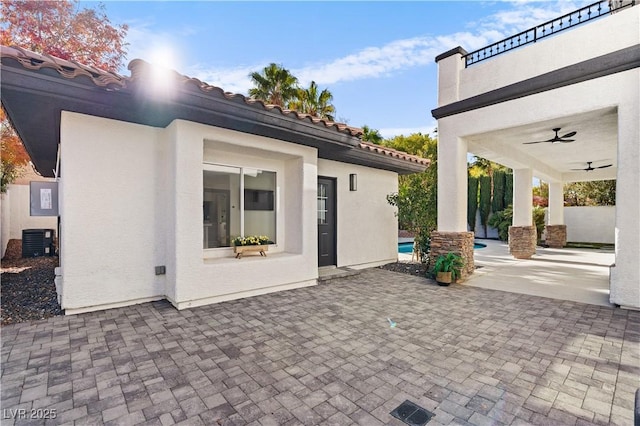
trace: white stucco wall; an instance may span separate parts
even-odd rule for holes
[[[172,159],[174,173],[175,191],[170,203],[175,205],[175,220],[172,232],[175,236],[175,252],[171,254],[171,278],[175,277],[175,293],[167,296],[176,307],[183,308],[315,284],[317,276],[317,256],[315,210],[316,184],[316,149],[271,139],[178,120],[169,125],[171,132],[170,148],[175,155]],[[277,244],[270,247],[266,258],[252,255],[235,260],[232,248],[204,250],[202,243],[202,165],[204,160],[219,164],[266,169],[277,172],[276,206],[277,222]],[[304,206],[301,214],[300,205]]]
[[[387,195],[398,191],[397,173],[384,171],[355,165],[320,159],[318,163],[318,175],[328,177],[336,178],[337,206],[337,267],[347,266],[357,268],[372,266],[397,261],[397,218],[395,214],[396,209],[385,200]],[[357,191],[349,191],[349,176],[352,172],[357,174]]]
[[[564,207],[564,217],[567,228],[567,242],[589,242],[615,244],[615,206],[583,206],[581,207]]]
[[[159,182],[165,172],[165,147],[158,136],[163,130],[63,111],[61,122],[61,173],[60,190],[61,239],[60,256],[62,276],[61,305],[69,313],[162,298],[164,294],[165,276],[155,276],[154,266],[165,264],[165,226],[168,209],[166,191]]]
[[[22,229],[53,229],[57,235],[57,217],[39,216],[30,216],[30,185],[22,185],[12,184],[8,186],[6,194],[2,194],[1,238],[1,246],[2,252],[0,257],[3,257],[8,243],[9,239],[22,239]]]
[[[397,260],[397,221],[394,208],[387,203],[386,195],[397,191],[397,173],[317,159],[317,149],[296,144],[179,120],[161,129],[66,112],[62,114],[61,133],[62,176],[60,182],[61,242],[61,305],[70,314],[166,298],[179,309],[315,284],[318,276],[316,191],[318,174],[337,178],[338,232],[338,266],[366,267]],[[266,170],[276,172],[275,233],[266,257],[250,255],[236,260],[232,247],[203,249],[203,167],[205,163]],[[358,173],[358,191],[348,191],[349,173]],[[166,266],[166,275],[155,275],[155,266]]]

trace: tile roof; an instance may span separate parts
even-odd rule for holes
[[[422,165],[429,166],[430,160],[425,158],[409,154],[405,152],[382,146],[362,141],[359,143],[359,147],[362,149],[384,155],[411,162]]]
[[[35,70],[51,69],[67,79],[86,77],[96,86],[112,91],[126,90],[135,82],[143,80],[153,68],[151,64],[140,59],[133,59],[128,66],[132,76],[128,77],[94,67],[44,54],[40,54],[15,46],[10,47],[2,45],[1,50],[1,58],[11,58],[17,61],[26,69]],[[361,138],[363,134],[362,129],[323,119],[307,114],[283,108],[277,105],[268,104],[261,100],[225,91],[218,87],[203,82],[196,78],[186,76],[175,71],[172,71],[174,78],[185,86],[190,85],[194,86],[205,93],[215,92],[226,99],[240,101],[248,105],[261,108],[266,111],[274,111],[286,117],[291,117],[346,134],[353,137]],[[431,162],[426,159],[400,151],[362,141],[355,146],[365,151],[397,159],[424,166],[428,166]]]

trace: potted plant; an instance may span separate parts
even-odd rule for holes
[[[268,250],[268,246],[271,242],[268,237],[264,236],[249,236],[245,237],[236,237],[232,239],[232,243],[234,247],[234,253],[236,254],[236,258],[242,258],[242,255],[247,252],[258,252],[262,256],[266,256],[266,251]]]
[[[437,283],[440,285],[448,286],[452,282],[456,281],[460,277],[461,271],[464,265],[464,261],[462,257],[452,252],[447,252],[449,253],[439,255],[436,259],[432,271],[435,274]]]

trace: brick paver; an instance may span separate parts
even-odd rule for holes
[[[455,285],[442,288],[425,279],[371,268],[356,276],[333,280],[328,284],[178,311],[165,301],[2,327],[2,424],[194,424],[311,425],[322,424],[401,425],[388,413],[407,398],[437,414],[429,424],[632,424],[634,391],[640,386],[640,312],[603,307]],[[391,318],[398,326],[391,328],[386,318]]]

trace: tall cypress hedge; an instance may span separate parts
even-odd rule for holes
[[[467,218],[470,231],[475,232],[476,217],[478,205],[478,179],[474,177],[468,176],[468,201],[467,205],[468,207]]]
[[[506,204],[504,203],[505,187],[505,172],[501,170],[495,170],[493,173],[493,190],[492,205],[492,209],[493,213],[501,211],[505,208]]]
[[[504,202],[504,206],[512,205],[513,203],[513,174],[511,173],[506,173],[505,176],[505,181]]]
[[[491,176],[481,176],[479,182],[480,193],[479,202],[480,214],[481,222],[484,228],[485,236],[486,238],[487,232],[487,224],[491,208]]]

